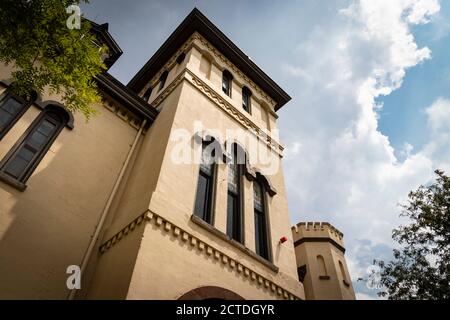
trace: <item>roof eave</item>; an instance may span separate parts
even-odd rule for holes
[[[195,8],[184,20],[142,68],[136,74],[126,86],[137,93],[150,79],[155,74],[163,67],[166,62],[196,30],[210,42],[230,60],[276,102],[275,111],[279,110],[281,107],[291,100],[291,97],[280,87],[246,55],[207,18],[197,9]]]

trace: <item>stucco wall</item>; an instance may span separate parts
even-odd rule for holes
[[[79,265],[122,165],[128,152],[137,130],[100,104],[93,107],[102,113],[93,118],[87,124],[82,114],[75,114],[75,129],[64,128],[26,184],[27,188],[23,193],[0,181],[0,298],[65,299],[68,293],[66,286],[66,267],[73,264]],[[2,158],[41,111],[33,104],[0,142],[0,157]],[[9,68],[0,68],[1,79],[9,79]],[[59,98],[45,94],[41,100],[56,100]]]
[[[305,295],[308,300],[350,300],[355,299],[354,291],[348,271],[344,254],[338,249],[331,244],[326,242],[306,242],[296,246],[297,254],[297,266],[307,265],[307,273],[304,281]],[[320,279],[319,276],[325,275],[320,273],[320,269],[317,258],[318,254],[324,258],[327,274],[330,279]],[[339,268],[339,260],[343,263],[346,275],[346,281],[351,286],[346,286],[343,281],[343,277]]]
[[[294,252],[287,208],[282,168],[280,166],[275,174],[268,177],[278,193],[273,197],[267,196],[269,209],[271,242],[273,254],[273,262],[279,269],[279,274],[274,273],[258,261],[224,242],[211,233],[192,223],[191,218],[193,211],[199,166],[191,163],[174,163],[172,152],[180,140],[169,140],[162,162],[158,181],[149,206],[150,211],[160,215],[208,243],[220,246],[226,253],[245,263],[255,270],[293,291],[298,295],[303,295],[302,286],[297,280]],[[208,275],[212,281],[221,270],[213,267],[203,267],[208,261],[201,261],[196,268],[194,262],[198,257],[191,252],[177,249],[174,243],[169,243],[167,238],[152,236],[152,228],[147,227],[138,256],[128,297],[143,298],[162,297],[165,293],[156,293],[155,286],[159,288],[168,287],[168,276],[178,280],[179,266],[192,266],[192,268],[183,267],[184,276],[191,289],[204,284],[199,277],[191,276],[190,272],[195,273],[198,267],[203,269],[206,280]],[[164,104],[161,115],[176,108],[171,131],[184,130],[193,133],[194,121],[200,121],[206,129],[214,129],[223,132],[230,128],[240,128],[238,123],[224,112],[189,82],[183,81],[181,85],[181,93],[177,104]],[[219,168],[216,190],[215,207],[215,221],[214,226],[222,232],[226,232],[226,208],[227,166],[223,163]],[[245,187],[244,195],[245,201],[245,247],[255,252],[254,243],[253,193],[251,182],[244,179]],[[160,254],[177,259],[173,263],[174,269],[164,267],[167,277],[154,277],[151,265]],[[279,240],[283,235],[292,240],[280,245]],[[217,279],[216,286],[230,281],[222,282],[223,279]],[[141,277],[151,277],[152,280],[140,281]],[[254,298],[263,297],[254,291]],[[166,298],[172,298],[176,296],[175,292]],[[245,296],[252,297],[250,290]],[[180,288],[180,294],[186,288]],[[192,138],[188,143],[192,145]]]

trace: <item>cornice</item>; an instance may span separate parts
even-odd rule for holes
[[[242,51],[222,32],[195,7],[191,12],[168,38],[155,53],[126,85],[136,92],[140,91],[164,66],[168,60],[172,58],[180,47],[196,32],[200,34],[224,56],[230,61],[249,79],[264,91],[272,100],[276,101],[274,111],[278,110],[292,98],[280,87]]]
[[[211,54],[227,66],[235,74],[242,78],[246,86],[247,84],[256,92],[268,103],[270,107],[268,111],[276,118],[279,116],[272,110],[276,107],[276,102],[269,96],[254,82],[247,76],[228,59],[222,54],[210,43],[202,36],[198,32],[194,32],[190,37],[183,45],[167,62],[155,75],[143,89],[141,93],[146,91],[150,87],[154,88],[157,84],[162,74],[166,70],[171,70],[175,66],[177,57],[182,53],[188,51],[191,47],[195,46],[195,41],[198,40],[203,46],[203,48],[196,48],[201,49],[205,49]]]
[[[283,157],[284,147],[267,134],[261,128],[224,98],[224,97],[200,78],[187,68],[185,68],[151,103],[156,109],[159,109],[159,105],[171,94],[184,79],[200,92],[207,97],[246,129],[248,130],[260,140],[273,150],[278,156]]]
[[[189,243],[189,247],[182,245],[188,252],[192,249],[196,250],[198,254],[203,254],[204,257],[211,257],[220,262],[225,266],[232,270],[237,274],[241,274],[251,282],[255,283],[258,289],[268,291],[277,296],[278,298],[288,300],[301,300],[297,296],[256,271],[254,269],[231,257],[218,248],[207,243],[191,233],[150,210],[147,210],[136,218],[116,234],[100,246],[99,250],[101,254],[104,254],[125,237],[143,223],[151,223],[155,226],[162,232],[169,233],[175,237],[180,244]]]
[[[232,117],[244,127],[250,131],[281,157],[283,156],[284,147],[276,141],[266,133],[256,124],[239,110],[224,98],[214,89],[193,73],[188,68],[186,73],[188,74],[187,80],[195,87],[223,110]]]

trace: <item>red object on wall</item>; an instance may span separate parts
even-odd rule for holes
[[[286,236],[284,236],[280,238],[280,243],[283,243],[287,241],[288,240]]]

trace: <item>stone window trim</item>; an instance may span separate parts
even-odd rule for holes
[[[279,269],[276,265],[269,261],[261,257],[242,244],[232,239],[227,235],[223,232],[211,225],[194,215],[191,216],[191,221],[197,225],[210,232],[222,240],[226,242],[252,258],[256,260],[275,273],[278,273]]]
[[[226,69],[225,68],[222,72],[222,92],[229,97],[232,98],[232,92],[233,78],[234,78],[230,71],[229,71]]]
[[[57,138],[64,127],[73,128],[73,115],[58,103],[52,101],[48,101],[43,104],[38,105],[44,108],[42,111],[33,121],[0,162],[0,181],[1,181],[22,192],[26,190],[27,186],[26,183],[36,169],[39,164],[45,156],[52,145]],[[56,112],[64,119],[59,128],[57,128],[55,132],[53,132],[51,137],[40,150],[37,157],[31,162],[30,166],[27,170],[27,172],[20,180],[8,175],[4,171],[5,167],[14,155],[15,156],[18,151],[29,137],[29,136],[43,120],[47,116],[49,112]]]
[[[245,111],[250,114],[252,114],[252,103],[251,105],[252,94],[251,90],[246,86],[243,86],[242,89],[242,106]]]
[[[14,115],[14,116],[11,120],[1,132],[0,130],[0,142],[2,139],[25,113],[33,103],[35,99],[30,99],[32,100],[28,101],[15,94],[11,92],[9,88],[6,88],[4,92],[0,95],[0,104],[1,104],[9,99],[13,99],[20,103],[21,103],[20,111]]]

